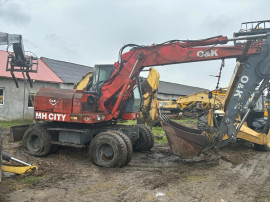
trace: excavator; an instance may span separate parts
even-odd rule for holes
[[[10,71],[12,77],[14,81],[17,88],[19,88],[18,82],[15,75],[15,72],[22,72],[23,78],[29,82],[31,87],[33,86],[32,81],[29,74],[30,72],[35,73],[38,71],[38,62],[37,57],[32,55],[28,56],[25,52],[21,35],[4,33],[0,31],[0,45],[5,45],[13,47],[13,53],[9,53],[7,61],[6,71]],[[2,150],[2,144],[1,133],[0,135],[0,150],[1,154],[0,157],[0,181],[1,183],[2,171],[10,172],[18,174],[23,174],[27,172],[38,169],[38,167],[32,165],[22,161],[12,156],[8,153]],[[24,166],[2,165],[2,159],[9,161],[13,161]]]
[[[169,111],[172,113],[177,113],[185,111],[191,111],[200,112],[204,109],[210,108],[214,106],[216,107],[214,108],[220,108],[226,93],[226,89],[217,89],[219,90],[215,90],[206,92],[200,92],[192,94],[185,96],[181,96],[175,101],[168,101],[167,104],[161,106],[159,110],[165,111]]]
[[[269,85],[270,65],[269,45],[270,41],[270,29],[265,26],[270,21],[246,22],[244,25],[257,24],[250,29],[241,30],[231,38],[224,36],[216,36],[199,40],[173,40],[162,43],[145,46],[133,44],[128,44],[122,47],[119,52],[119,60],[113,66],[108,75],[105,69],[94,72],[93,83],[90,89],[82,90],[74,90],[47,88],[40,88],[35,97],[34,116],[35,122],[27,129],[22,138],[23,145],[28,153],[34,156],[45,156],[53,152],[56,145],[73,146],[78,148],[89,146],[89,154],[91,161],[97,165],[105,167],[122,167],[131,160],[133,150],[138,151],[150,150],[154,145],[153,135],[150,129],[144,125],[124,126],[116,124],[118,119],[130,120],[138,118],[141,105],[141,90],[138,79],[140,72],[147,67],[231,58],[236,58],[238,62],[226,95],[226,101],[224,107],[225,112],[219,124],[199,129],[191,129],[178,124],[172,121],[165,115],[160,115],[161,124],[167,136],[172,152],[182,158],[193,158],[205,150],[216,145],[223,146],[233,143],[239,138],[238,133],[248,115],[254,107],[254,103],[261,93],[261,89],[265,89]],[[256,142],[251,135],[242,138],[265,147],[269,146],[270,136],[264,133],[258,136]],[[250,103],[248,109],[243,116],[239,124],[238,118],[252,93],[254,98]],[[131,49],[125,52],[126,48]],[[232,45],[227,44],[232,41]]]

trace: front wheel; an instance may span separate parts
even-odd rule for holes
[[[93,163],[100,166],[105,167],[121,167],[126,164],[127,160],[127,148],[126,144],[122,138],[118,135],[115,133],[111,131],[106,131],[108,132],[103,132],[94,137],[90,144],[89,151],[90,158]]]
[[[41,124],[33,124],[28,128],[23,137],[23,145],[26,150],[30,155],[39,157],[48,155],[51,151],[52,147],[51,140],[52,142],[52,137],[50,133],[46,130],[46,126]]]

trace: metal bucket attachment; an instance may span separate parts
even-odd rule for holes
[[[193,129],[186,127],[175,122],[171,120],[165,115],[160,115],[160,118],[162,127],[166,134],[168,141],[168,142],[173,153],[183,159],[190,159],[194,157],[199,155],[201,152],[208,144],[207,138],[203,135],[201,130]]]

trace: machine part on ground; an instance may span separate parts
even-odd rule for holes
[[[38,58],[32,55],[28,56],[25,53],[23,44],[22,37],[21,35],[13,34],[11,34],[0,32],[0,45],[4,45],[11,46],[12,44],[14,53],[9,53],[9,55],[7,61],[6,71],[10,71],[12,77],[15,83],[17,88],[19,88],[17,79],[16,78],[14,72],[22,72],[24,79],[26,74],[27,79],[30,84],[31,88],[33,86],[32,81],[29,74],[30,72],[35,73],[37,73],[38,69]]]
[[[22,165],[24,166],[5,165],[2,165],[0,168],[3,170],[1,171],[8,172],[18,174],[23,174],[28,173],[33,171],[38,170],[38,167],[25,162],[13,157],[8,153],[4,151],[2,151],[1,154],[1,158],[4,160],[9,161],[13,161]]]
[[[128,129],[114,124],[119,120],[135,120],[138,116],[141,105],[141,89],[138,81],[138,77],[143,68],[153,66],[160,66],[172,64],[204,61],[231,58],[237,58],[239,62],[235,70],[227,95],[228,101],[225,105],[225,114],[217,130],[216,141],[223,145],[236,142],[237,137],[236,120],[247,101],[258,85],[270,75],[270,54],[269,50],[270,38],[269,33],[260,30],[259,34],[237,37],[229,39],[225,36],[218,36],[200,40],[173,40],[159,44],[147,46],[141,46],[133,44],[127,44],[120,49],[119,59],[110,70],[106,68],[102,71],[95,72],[93,84],[89,91],[46,88],[40,88],[35,97],[34,117],[36,122],[46,122],[47,126],[45,130],[52,135],[33,135],[25,134],[25,143],[32,136],[33,147],[29,147],[34,154],[47,155],[51,144],[56,144],[80,147],[84,147],[90,143],[90,156],[97,165],[108,167],[123,166],[127,161],[127,148],[123,139],[111,131],[117,128],[128,136],[134,148],[136,143],[140,150],[151,148],[144,145],[138,146],[138,138],[147,137],[147,142],[153,141],[140,126],[132,126]],[[207,131],[202,131],[201,135],[196,132],[191,131],[163,118],[161,123],[166,126],[169,135],[179,137],[175,140],[174,145],[180,145],[185,141],[185,147],[178,147],[182,158],[190,158],[194,155],[198,155],[207,144]],[[48,145],[36,144],[35,137],[47,140],[51,139],[51,143],[47,141]],[[186,147],[192,147],[193,153],[185,153]],[[224,45],[230,41],[234,41],[234,45]],[[132,48],[127,52],[123,53],[127,47]],[[249,41],[240,43],[243,39]],[[227,140],[222,138],[227,135]]]
[[[2,165],[2,171],[16,174],[21,175],[21,174],[30,173],[36,170],[38,170],[38,167],[36,166],[14,166],[6,165]]]
[[[13,157],[8,153],[4,151],[2,151],[2,158],[7,161],[13,161],[17,163],[19,163],[26,166],[31,166],[31,164],[29,164]]]

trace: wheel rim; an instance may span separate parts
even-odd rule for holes
[[[27,148],[31,151],[37,152],[38,151],[41,149],[41,142],[40,138],[36,135],[32,134],[34,135],[31,135],[28,139],[27,144]]]
[[[107,163],[113,160],[115,155],[114,154],[114,150],[112,146],[106,143],[101,143],[103,144],[99,144],[97,148],[96,153],[98,155],[96,155],[98,159],[106,163]]]

